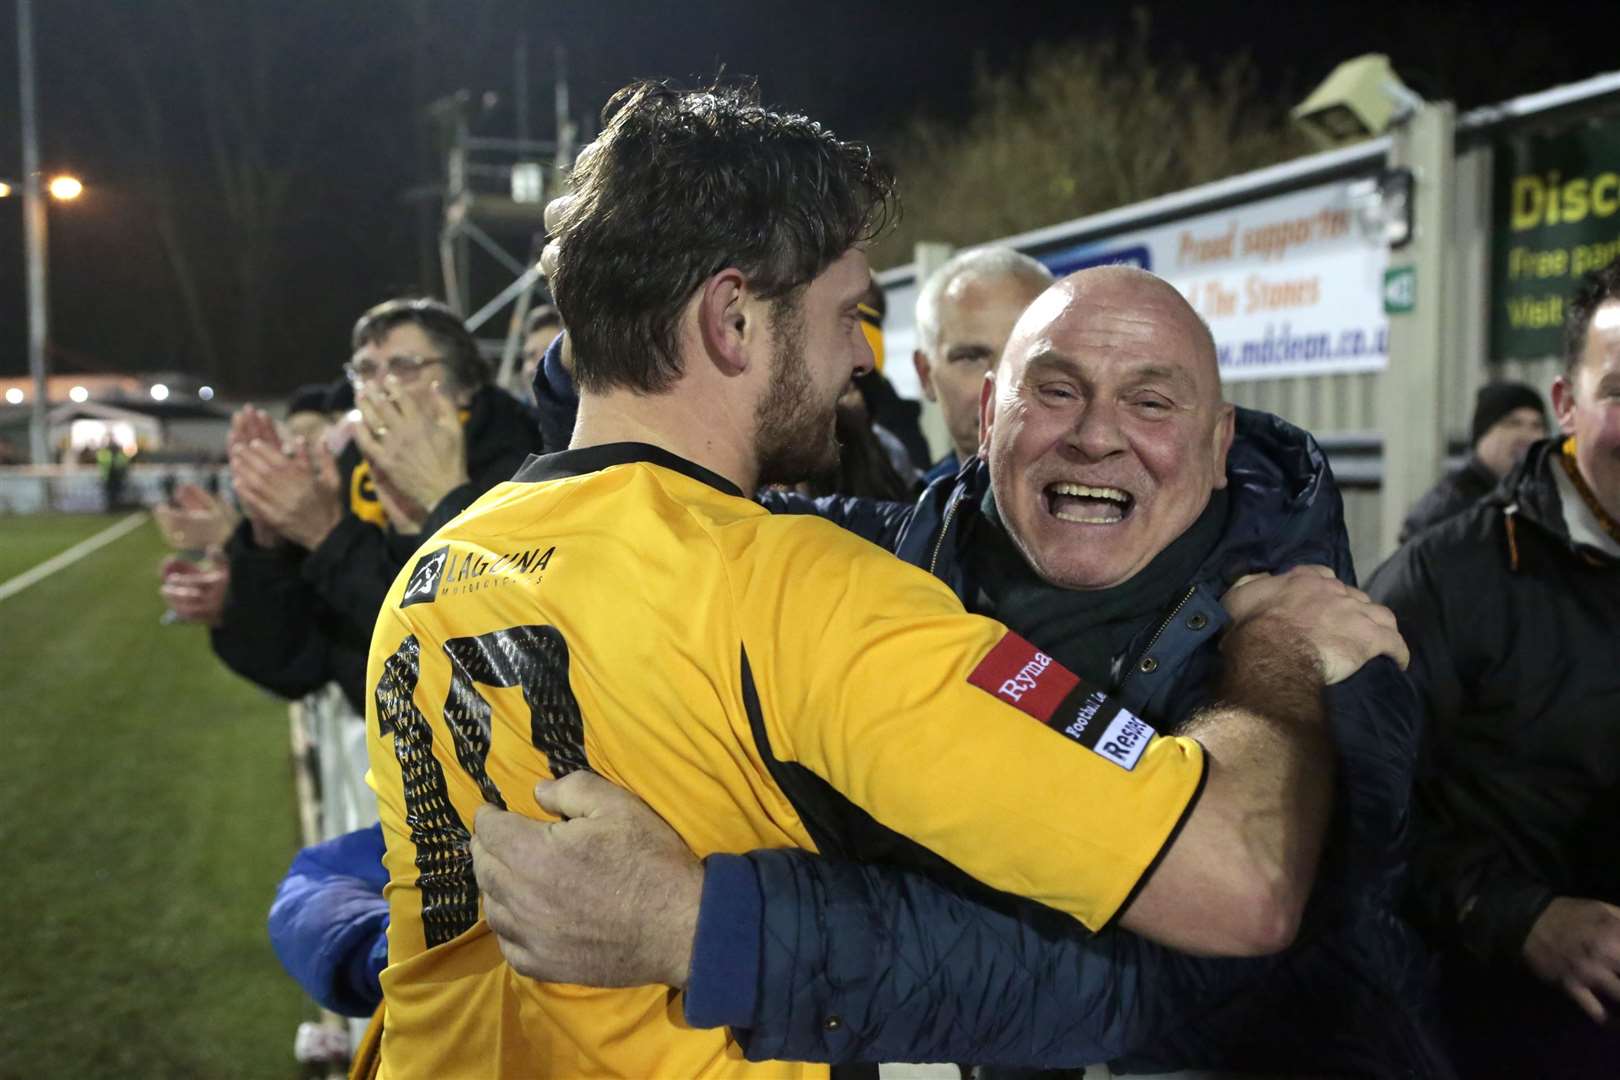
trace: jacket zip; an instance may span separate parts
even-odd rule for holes
[[[1153,636],[1144,648],[1134,657],[1130,667],[1120,681],[1119,688],[1121,692],[1129,680],[1137,671],[1142,657],[1148,655],[1170,625],[1176,618],[1181,610],[1196,592],[1197,586],[1193,585],[1187,592],[1158,628]]]
[[[937,567],[939,558],[943,545],[951,527],[951,523],[961,504],[964,500],[959,496],[952,501],[948,508],[930,560],[929,572],[937,577]]]

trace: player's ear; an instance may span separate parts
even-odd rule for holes
[[[725,375],[739,375],[748,368],[750,339],[757,331],[746,277],[737,268],[725,268],[704,282],[695,299],[698,328],[706,355]]]

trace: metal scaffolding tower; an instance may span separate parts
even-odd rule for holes
[[[548,297],[538,263],[545,237],[543,215],[545,204],[565,188],[579,130],[570,117],[565,51],[559,46],[553,55],[557,139],[532,139],[527,132],[528,48],[522,37],[515,48],[514,135],[500,136],[473,133],[476,125],[499,102],[495,95],[462,90],[428,106],[427,114],[438,133],[446,157],[438,248],[444,295],[449,305],[462,315],[487,358],[500,357],[498,380],[505,385],[517,362],[524,322],[538,294]],[[479,333],[503,310],[511,310],[503,336]]]

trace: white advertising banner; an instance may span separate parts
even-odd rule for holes
[[[1365,234],[1348,196],[1349,182],[1325,185],[1095,242],[1039,252],[1037,257],[1059,275],[1092,265],[1128,263],[1146,268],[1174,283],[1210,325],[1216,343],[1222,377],[1229,380],[1380,370],[1387,364],[1388,324],[1383,307],[1383,278],[1388,252],[1377,237]]]

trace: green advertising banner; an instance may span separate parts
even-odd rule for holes
[[[1496,360],[1540,358],[1560,354],[1565,301],[1579,276],[1620,256],[1620,116],[1613,115],[1559,131],[1505,136],[1494,144],[1491,322],[1491,357]]]

